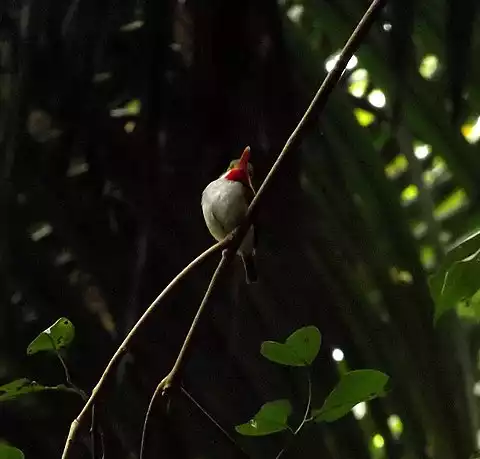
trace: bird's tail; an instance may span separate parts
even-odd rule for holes
[[[246,278],[246,281],[248,284],[257,282],[258,278],[256,264],[255,259],[253,254],[242,254],[241,257],[244,265]]]

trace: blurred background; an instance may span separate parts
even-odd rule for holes
[[[148,458],[273,458],[285,443],[281,434],[259,439],[238,436],[233,426],[249,419],[265,401],[290,397],[302,419],[307,389],[303,371],[276,366],[259,355],[262,340],[283,340],[299,326],[316,325],[323,334],[322,350],[314,365],[313,406],[318,408],[345,369],[375,368],[392,376],[388,397],[357,405],[347,418],[309,429],[289,452],[290,457],[334,459],[468,459],[477,446],[480,328],[469,314],[448,313],[433,327],[433,304],[426,281],[452,243],[477,229],[480,218],[480,109],[479,68],[480,32],[475,0],[390,0],[353,59],[323,114],[297,150],[292,153],[264,199],[259,215],[259,284],[244,286],[242,268],[237,262],[217,290],[197,333],[181,384],[232,437],[232,442],[183,392],[174,395],[168,416],[161,403],[154,409],[146,452]],[[213,242],[203,222],[200,204],[201,190],[250,144],[257,188],[369,3],[365,0],[232,1],[76,0],[3,0],[0,5],[0,199],[3,223],[0,227],[0,385],[23,376],[52,386],[64,381],[63,369],[53,355],[26,356],[28,342],[59,317],[66,316],[76,325],[76,337],[66,357],[74,383],[89,392],[125,334],[172,277]],[[105,458],[137,458],[142,422],[151,393],[173,363],[218,259],[213,258],[193,273],[160,306],[110,379],[97,407],[105,441]],[[0,404],[0,438],[22,449],[27,459],[60,458],[70,423],[83,406],[80,398],[68,393],[39,393]],[[77,441],[72,458],[91,458],[86,424]]]

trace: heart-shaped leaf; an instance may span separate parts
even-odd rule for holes
[[[283,431],[288,428],[287,420],[292,411],[291,403],[285,399],[281,399],[264,404],[255,416],[247,423],[235,426],[235,428],[238,433],[248,436],[262,436]]]
[[[276,363],[291,366],[308,366],[314,361],[319,351],[321,343],[321,334],[317,327],[313,326],[307,326],[297,330],[288,337],[284,343],[280,343],[273,341],[267,341],[262,343],[261,350],[261,354],[268,359]]]
[[[25,459],[25,457],[22,451],[17,448],[14,447],[4,443],[0,443],[0,459]]]
[[[55,352],[68,346],[73,340],[75,333],[75,328],[71,321],[64,317],[62,317],[55,322],[54,324],[43,331],[30,343],[27,349],[27,354],[31,355],[41,351],[53,351]]]
[[[349,413],[352,408],[359,403],[384,395],[384,389],[389,377],[383,373],[375,370],[357,370],[349,372],[343,375],[337,385],[328,396],[321,408],[312,410],[312,415],[317,423],[324,421],[331,422],[340,418]]]

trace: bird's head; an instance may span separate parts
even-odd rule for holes
[[[250,148],[248,145],[244,150],[240,158],[231,161],[227,170],[222,176],[228,180],[241,182],[250,187],[252,187],[251,183],[251,179],[253,175],[253,167],[249,161],[250,153]]]

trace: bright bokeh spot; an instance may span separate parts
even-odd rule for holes
[[[425,144],[419,144],[414,147],[414,153],[416,157],[420,160],[426,159],[431,153],[432,149],[431,145]]]
[[[136,99],[133,99],[126,104],[125,108],[129,115],[137,115],[140,113],[141,109],[141,104],[140,100]]]
[[[422,265],[426,268],[428,268],[433,267],[436,261],[436,258],[434,249],[430,246],[422,246],[420,252],[420,258]]]
[[[400,154],[395,157],[385,168],[385,172],[388,178],[392,179],[397,177],[408,169],[408,161],[404,154]]]
[[[293,5],[292,7],[288,9],[287,13],[286,13],[288,18],[293,22],[295,23],[299,23],[303,14],[305,8],[301,5]]]
[[[127,103],[124,107],[115,108],[110,111],[110,116],[116,118],[128,116],[136,116],[140,114],[141,108],[141,102],[137,99],[133,99]]]
[[[364,402],[360,402],[352,408],[352,410],[354,417],[358,420],[360,420],[364,418],[366,414],[367,410],[367,404]]]
[[[424,222],[418,222],[414,224],[413,224],[411,228],[413,234],[416,239],[421,238],[426,233],[428,229],[428,225]]]
[[[339,58],[340,52],[336,53],[326,60],[325,64],[325,68],[329,73],[335,67],[337,63]],[[354,54],[349,61],[347,65],[347,69],[350,70],[354,68],[355,68],[358,63],[358,59]]]
[[[463,189],[459,188],[453,192],[434,210],[434,214],[435,218],[440,219],[444,219],[457,211],[468,204],[468,199],[466,193]]]
[[[131,32],[143,27],[144,23],[144,21],[140,20],[136,20],[122,26],[120,29],[120,31],[125,32]]]
[[[368,86],[368,73],[366,69],[358,69],[351,73],[349,80],[350,83],[348,89],[349,93],[355,97],[359,98],[364,96]]]
[[[399,269],[396,267],[391,267],[389,271],[390,276],[393,282],[397,284],[410,284],[413,282],[413,278],[412,274],[408,271]]]
[[[426,170],[423,174],[423,181],[426,186],[430,187],[438,180],[442,177],[449,173],[447,166],[442,157],[436,156],[432,162],[432,168]]]
[[[473,390],[473,394],[478,397],[480,397],[480,381],[477,381],[474,385]]]
[[[136,123],[133,121],[129,121],[124,125],[124,129],[127,134],[128,132],[128,134],[133,132],[136,126]]]
[[[402,191],[401,196],[402,203],[407,204],[415,200],[418,196],[419,191],[417,186],[413,184],[411,184]]]
[[[467,123],[462,126],[461,129],[463,135],[467,141],[468,142],[472,144],[477,142],[480,138],[480,117],[479,117],[473,122]]]
[[[375,434],[372,440],[372,443],[374,447],[374,448],[379,449],[384,447],[385,442],[383,436],[379,434]]]
[[[384,31],[389,32],[392,28],[392,24],[387,22],[383,24],[382,27]]]
[[[358,108],[354,109],[354,114],[358,122],[361,126],[366,127],[373,123],[375,121],[375,117],[372,113],[362,109]]]
[[[399,416],[394,414],[390,416],[389,416],[387,420],[387,423],[392,434],[394,438],[397,438],[402,434],[403,430],[403,424]]]
[[[413,278],[412,274],[408,271],[404,270],[400,270],[398,273],[398,279],[400,283],[409,284],[410,284],[413,282]]]
[[[332,357],[334,361],[340,362],[344,360],[344,354],[342,350],[338,348],[335,348],[332,352]]]
[[[47,222],[43,222],[36,225],[34,225],[30,232],[30,238],[35,242],[37,242],[42,239],[50,235],[53,231],[53,227]]]
[[[452,234],[446,231],[442,231],[440,234],[439,238],[440,242],[444,244],[448,243],[451,239],[452,238]]]
[[[439,69],[439,61],[437,56],[433,55],[426,55],[423,59],[420,65],[419,70],[419,74],[426,79],[431,79]]]
[[[386,98],[384,93],[379,89],[374,89],[368,96],[368,100],[372,106],[379,108],[383,108],[386,104]]]

